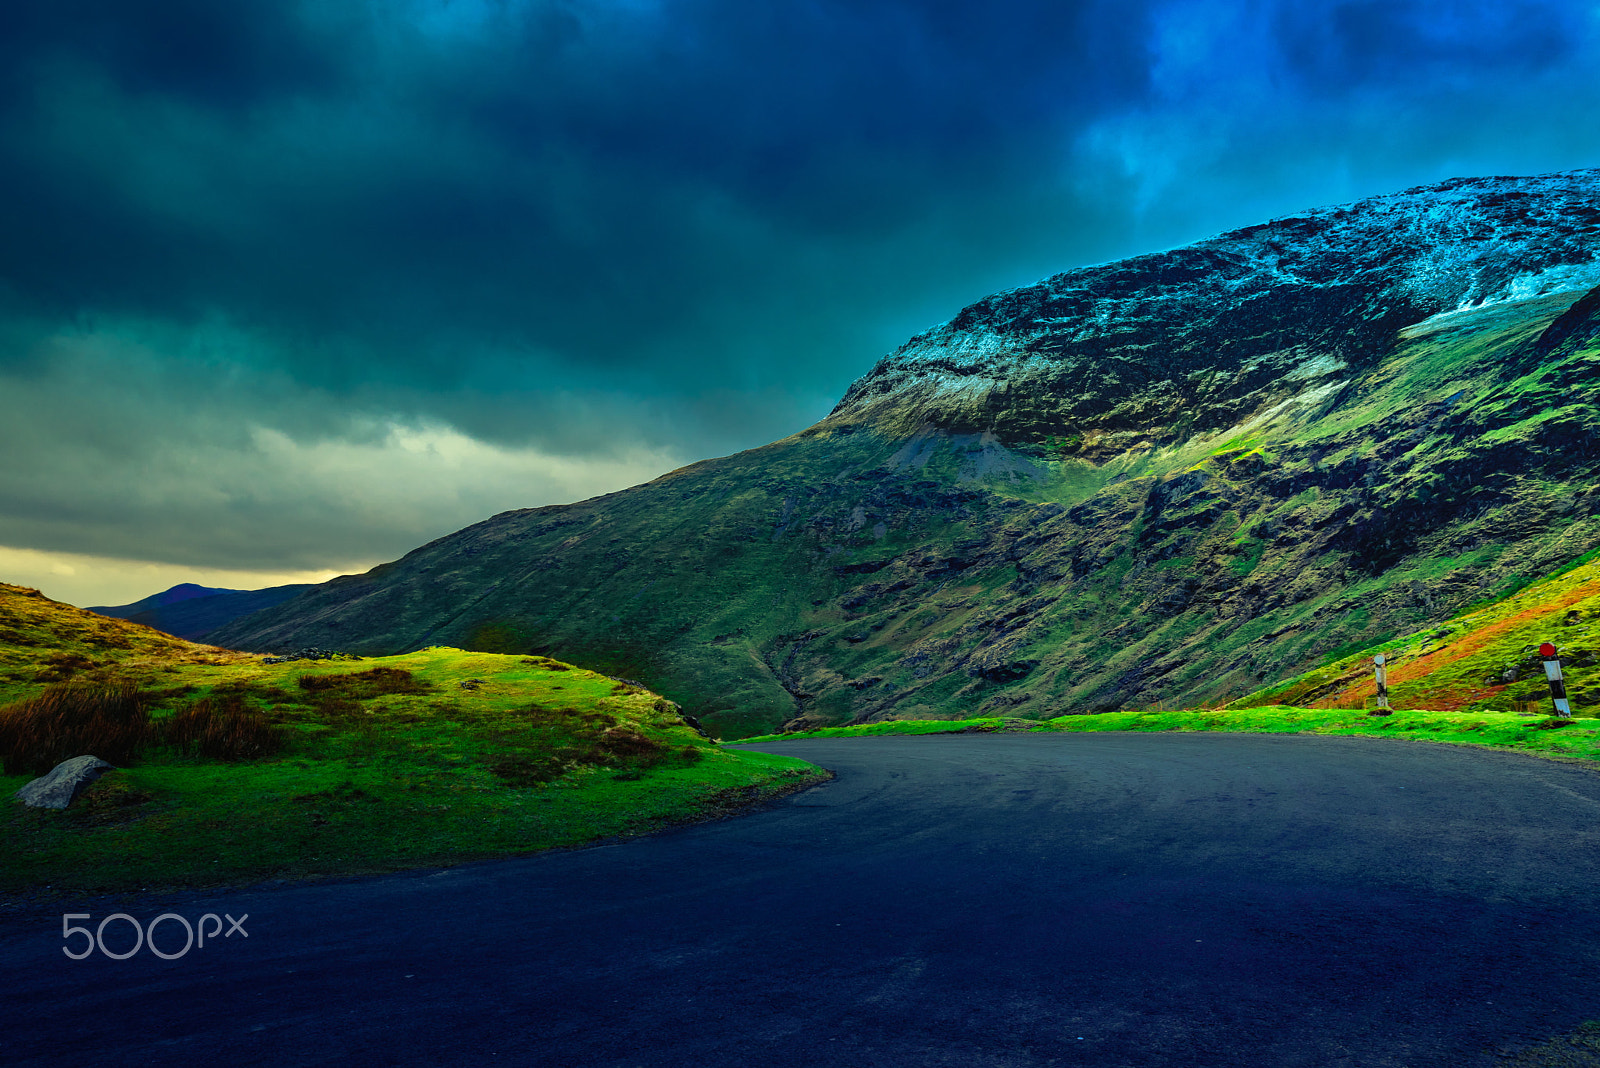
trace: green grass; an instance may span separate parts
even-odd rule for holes
[[[124,664],[163,670],[188,665],[217,665],[255,659],[245,654],[189,642],[142,625],[96,615],[51,600],[33,589],[0,582],[0,705],[37,692],[45,685],[73,678],[86,671]]]
[[[1535,649],[1545,640],[1556,644],[1562,658],[1568,692],[1578,710],[1600,702],[1600,562],[1587,553],[1588,559],[1559,568],[1545,578],[1527,584],[1504,599],[1476,607],[1418,631],[1356,649],[1339,649],[1326,665],[1254,692],[1233,705],[1346,703],[1372,691],[1371,657],[1381,651],[1388,658],[1388,685],[1395,703],[1466,712],[1512,712],[1547,699],[1548,691]]]
[[[265,880],[383,872],[523,854],[611,837],[643,834],[682,822],[731,813],[758,799],[813,780],[817,772],[802,762],[759,753],[711,752],[695,766],[661,769],[635,780],[596,768],[583,768],[551,784],[519,788],[498,781],[479,766],[403,759],[380,766],[358,759],[290,759],[245,767],[153,762],[108,773],[63,813],[12,806],[0,828],[7,860],[0,874],[0,891],[9,893],[47,886],[59,893],[236,884]],[[26,776],[0,778],[0,789],[15,791]]]
[[[1263,440],[1257,435],[1250,434],[1236,436],[1224,442],[1217,448],[1210,450],[1209,456],[1220,456],[1233,453],[1240,453],[1259,448]]]
[[[1241,709],[1158,711],[1130,711],[1064,716],[1027,725],[1030,732],[1145,732],[1204,731],[1382,736],[1421,741],[1477,745],[1600,762],[1600,720],[1579,717],[1569,720],[1501,713],[1465,713],[1424,710],[1397,710],[1389,717],[1375,717],[1358,710],[1309,709],[1286,705]],[[1022,728],[1022,721],[991,719],[953,721],[887,721],[856,726],[741,740],[737,743],[810,738],[972,732]]]

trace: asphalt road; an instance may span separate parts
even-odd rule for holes
[[[248,914],[244,929],[167,962],[143,950],[126,960],[66,960],[58,912],[0,919],[0,1064],[291,1065],[872,1066],[1444,1066],[1492,1065],[1494,1053],[1600,1016],[1600,772],[1520,755],[1389,740],[1207,734],[876,737],[761,745],[836,769],[837,780],[745,817],[628,843],[435,872],[124,904],[135,918]],[[104,933],[113,953],[133,946],[132,928],[118,919]],[[170,919],[157,932],[165,953],[183,946],[183,929]]]

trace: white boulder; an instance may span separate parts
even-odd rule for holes
[[[111,770],[114,766],[89,754],[72,758],[58,764],[47,774],[31,781],[18,790],[15,796],[27,806],[61,810],[67,808],[77,797],[85,787],[97,779],[107,770]]]

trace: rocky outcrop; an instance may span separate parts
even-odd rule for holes
[[[1600,286],[1597,286],[1554,321],[1540,336],[1535,345],[1535,351],[1541,358],[1547,358],[1560,352],[1571,352],[1600,336]]]
[[[361,658],[352,654],[314,647],[307,647],[266,657],[262,662],[266,664],[278,664],[306,660],[310,661],[329,660],[356,660]]]
[[[1600,285],[1600,169],[1531,178],[1465,179],[1273,220],[1184,248],[1072,271],[971,304],[947,322],[913,338],[853,385],[833,413],[835,419],[867,419],[907,430],[921,426],[992,432],[1008,440],[1041,440],[1049,435],[1109,434],[1120,449],[1138,437],[1165,442],[1227,427],[1284,400],[1368,369],[1388,351],[1398,330],[1436,314]]]

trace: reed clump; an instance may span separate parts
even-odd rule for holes
[[[149,714],[148,699],[131,680],[93,683],[67,682],[49,686],[37,694],[0,707],[0,760],[7,775],[30,774],[43,775],[63,760],[90,754],[115,765],[133,762],[142,748],[156,739]]]
[[[164,741],[184,753],[224,762],[235,762],[260,759],[276,754],[283,748],[286,740],[283,729],[270,722],[259,712],[249,708],[238,693],[203,698],[167,720],[164,726]]]

